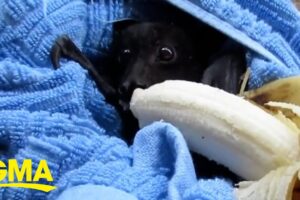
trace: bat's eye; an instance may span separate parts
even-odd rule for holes
[[[131,51],[128,47],[127,49],[125,49],[121,50],[120,54],[118,58],[119,63],[126,62],[128,61],[130,57],[132,52]]]
[[[174,52],[171,48],[167,47],[162,47],[161,49],[160,47],[159,54],[159,59],[162,61],[170,61],[172,60],[174,56]]]
[[[131,50],[129,49],[123,49],[122,53],[123,55],[127,55],[131,54]]]

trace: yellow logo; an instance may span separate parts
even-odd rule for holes
[[[0,161],[0,183],[0,187],[16,187],[21,188],[34,189],[46,192],[49,192],[55,189],[57,187],[53,186],[44,184],[40,184],[38,183],[40,179],[44,179],[49,182],[53,182],[53,178],[50,171],[46,160],[41,160],[35,172],[35,174],[32,174],[32,161],[29,159],[25,159],[22,164],[21,168],[19,168],[18,163],[16,159],[9,159],[7,167],[6,164],[2,161]],[[1,183],[7,176],[8,183]],[[25,177],[25,182],[24,180]]]

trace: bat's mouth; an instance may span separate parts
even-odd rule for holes
[[[130,107],[129,105],[131,104],[129,104],[130,100],[126,100],[120,99],[118,102],[118,103],[122,109],[122,110],[126,112],[129,111]]]

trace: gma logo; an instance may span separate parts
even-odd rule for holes
[[[8,162],[7,167],[6,164],[2,161],[0,161],[0,183],[0,187],[12,187],[32,189],[39,190],[45,192],[49,192],[55,189],[57,187],[53,186],[44,184],[39,184],[38,182],[42,179],[43,179],[49,182],[53,182],[53,178],[50,171],[46,160],[40,160],[40,161],[34,175],[32,172],[32,160],[28,159],[23,160],[23,164],[19,169],[18,163],[16,159],[9,159]],[[7,182],[5,183],[1,183],[6,177],[7,177]]]

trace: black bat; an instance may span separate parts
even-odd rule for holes
[[[122,30],[119,31],[116,44],[117,53],[113,57],[117,58],[118,70],[121,74],[116,88],[107,82],[92,63],[76,46],[68,36],[61,36],[55,42],[51,51],[51,59],[55,68],[59,68],[59,58],[65,57],[76,61],[88,70],[99,88],[109,100],[114,99],[118,99],[124,110],[128,110],[128,103],[135,88],[146,88],[154,84],[162,82],[165,80],[185,80],[205,83],[225,90],[232,93],[237,93],[239,88],[240,78],[245,70],[245,58],[243,48],[230,40],[224,41],[224,44],[219,45],[217,52],[211,52],[217,46],[208,40],[210,36],[201,34],[197,37],[209,37],[202,39],[208,41],[202,43],[196,42],[187,32],[173,24],[155,23],[142,22],[132,24]]]
[[[132,143],[132,139],[138,128],[138,122],[133,116],[129,109],[129,103],[134,89],[139,88],[146,88],[154,84],[173,79],[200,82],[223,89],[234,94],[238,93],[240,86],[240,78],[246,69],[245,50],[242,46],[231,40],[222,34],[205,25],[201,26],[194,26],[187,25],[187,27],[170,23],[144,22],[132,22],[116,24],[111,56],[112,60],[108,71],[100,71],[99,66],[96,62],[91,62],[76,46],[68,36],[60,36],[55,42],[51,51],[51,59],[55,68],[59,67],[59,61],[62,56],[76,61],[90,72],[99,89],[107,99],[108,102],[113,104],[118,110],[122,118],[123,124],[123,137],[128,143]],[[231,173],[229,170],[210,161],[200,155],[192,154],[195,163],[196,171],[199,176],[209,177],[222,176],[228,177],[235,182],[240,181],[240,178]]]
[[[245,54],[243,48],[238,44],[207,26],[201,26],[198,34],[192,30],[188,31],[187,29],[174,24],[144,22],[140,23],[133,23],[124,28],[123,26],[116,39],[116,44],[118,51],[118,70],[122,72],[117,88],[119,96],[119,103],[123,106],[124,110],[128,109],[128,104],[134,89],[139,88],[147,88],[152,85],[167,80],[184,80],[204,83],[216,87],[220,88],[235,94],[239,91],[240,79],[241,75],[245,72]]]
[[[198,82],[202,82],[225,90],[232,93],[237,93],[239,89],[240,79],[245,70],[245,54],[243,48],[239,45],[211,28],[207,26],[200,26],[199,31],[186,29],[171,23],[149,22],[132,22],[117,25],[115,33],[112,57],[116,64],[111,65],[115,67],[109,75],[100,73],[98,68],[78,49],[71,39],[66,36],[59,37],[54,44],[51,53],[51,59],[55,68],[59,67],[59,58],[65,57],[76,61],[90,72],[97,85],[109,102],[116,106],[120,113],[124,122],[125,132],[135,133],[138,127],[136,119],[132,115],[129,109],[129,103],[134,89],[139,88],[147,88],[152,85],[167,80],[184,80]],[[107,76],[115,81],[107,81]],[[131,139],[133,135],[129,134],[127,139]]]

